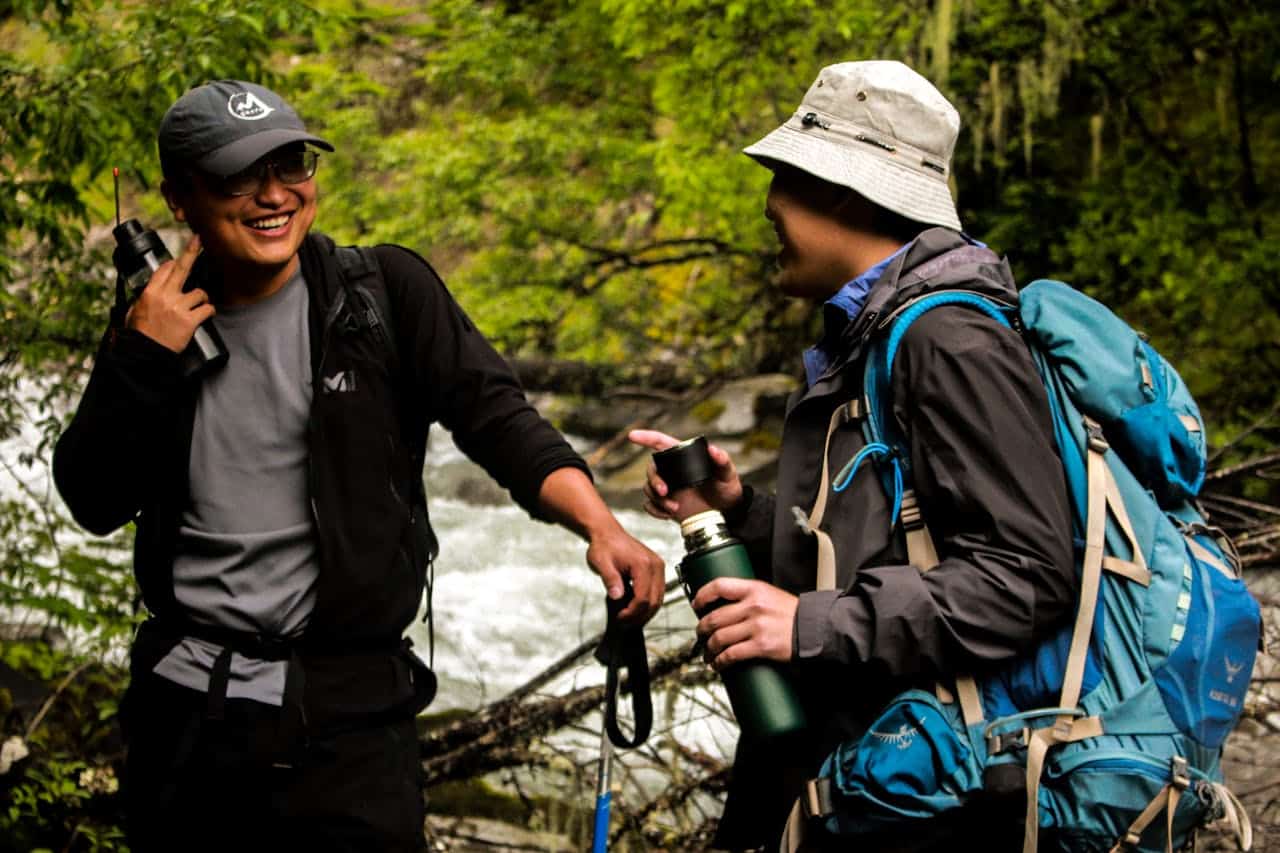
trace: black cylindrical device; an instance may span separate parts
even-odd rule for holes
[[[745,736],[750,739],[776,738],[802,730],[806,724],[802,707],[786,677],[777,665],[768,660],[748,660],[727,667],[722,674],[733,712]],[[713,509],[687,517],[680,523],[687,554],[678,568],[686,595],[691,602],[701,587],[718,577],[754,579],[755,575],[745,548],[739,540],[729,534],[723,515]],[[705,438],[700,436],[654,454],[655,466],[672,494],[711,479],[714,469]]]
[[[162,264],[172,259],[168,249],[155,231],[144,227],[137,219],[128,219],[116,226],[112,231],[117,244],[112,257],[113,263],[134,299],[144,289],[154,273]],[[223,365],[228,360],[228,352],[213,322],[206,321],[197,328],[191,341],[181,355],[183,374],[188,377],[213,370]]]

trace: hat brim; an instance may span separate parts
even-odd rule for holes
[[[935,178],[894,161],[895,154],[870,147],[863,151],[845,141],[838,142],[823,138],[821,130],[799,130],[785,124],[742,151],[768,167],[774,161],[787,164],[835,184],[851,188],[874,203],[913,221],[944,226],[957,231],[962,230],[955,204],[946,181],[941,175]]]
[[[263,156],[284,145],[296,142],[305,142],[331,152],[335,149],[329,142],[306,131],[292,128],[278,128],[267,130],[239,139],[212,152],[200,159],[195,165],[204,172],[220,177],[226,177],[243,170]]]

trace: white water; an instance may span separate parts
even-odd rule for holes
[[[443,431],[433,433],[426,472],[432,522],[441,543],[436,564],[433,603],[435,618],[435,662],[442,688],[433,708],[473,707],[497,699],[529,680],[572,648],[604,629],[604,587],[585,562],[586,543],[562,527],[532,520],[517,505],[476,506],[449,496],[464,479],[485,477],[484,471],[464,457]],[[676,525],[623,509],[616,513],[626,529],[664,558],[668,580],[673,579],[682,548]],[[646,630],[656,639],[676,631],[690,638],[693,618],[686,603],[676,600],[663,609]],[[420,652],[427,650],[427,625],[417,622],[409,632]],[[601,682],[600,666],[592,664],[579,673],[580,685]]]
[[[605,615],[603,585],[585,562],[586,543],[562,527],[532,520],[510,500],[500,505],[477,505],[454,497],[464,481],[488,477],[456,448],[446,430],[433,429],[425,474],[432,521],[440,542],[433,597],[435,633],[434,667],[440,677],[440,691],[430,711],[477,707],[500,698],[530,680],[571,649],[603,630]],[[67,512],[50,481],[47,458],[40,454],[38,429],[25,421],[16,436],[0,443],[0,500],[15,500],[67,518]],[[673,579],[682,548],[677,526],[635,511],[616,511],[625,528],[664,558],[667,580]],[[686,602],[677,596],[645,627],[650,652],[669,650],[690,640],[694,619]],[[589,656],[540,691],[546,695],[603,682],[604,669]],[[88,543],[105,544],[70,527],[58,535],[59,548]],[[425,658],[429,647],[427,624],[418,620],[408,629],[417,649]],[[720,746],[698,738],[709,752],[722,752],[725,732],[712,737]],[[129,554],[120,550],[113,555],[126,572]],[[685,707],[684,720],[707,715]],[[21,620],[26,614],[10,612],[4,620]],[[723,698],[714,692],[704,699],[719,703]]]

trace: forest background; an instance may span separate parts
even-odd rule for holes
[[[165,108],[190,85],[222,77],[258,80],[280,91],[337,150],[321,158],[321,227],[341,242],[400,242],[429,258],[479,325],[508,355],[539,364],[587,364],[605,385],[659,375],[682,387],[767,372],[796,373],[798,351],[817,334],[811,307],[786,300],[771,286],[776,245],[762,211],[768,175],[739,151],[787,118],[822,65],[853,58],[901,58],[935,81],[963,116],[952,184],[968,231],[1008,256],[1019,279],[1061,277],[1114,307],[1177,365],[1205,412],[1219,480],[1218,516],[1248,541],[1250,569],[1265,572],[1280,563],[1276,505],[1280,315],[1277,180],[1280,176],[1280,9],[1265,3],[1210,0],[917,0],[910,2],[775,0],[531,0],[527,2],[125,2],[0,0],[0,439],[35,428],[37,449],[6,467],[43,467],[101,333],[112,293],[107,228],[114,218],[111,167],[121,167],[123,213],[161,227],[172,222],[159,197],[154,131]],[[123,548],[62,547],[51,495],[36,495],[0,505],[0,610],[49,626],[90,631],[96,641],[68,656],[37,644],[5,643],[4,663],[78,691],[91,707],[67,741],[33,739],[43,761],[10,795],[0,826],[53,849],[117,845],[108,789],[82,784],[93,763],[71,747],[103,732],[115,713],[108,654],[127,639],[137,616]]]

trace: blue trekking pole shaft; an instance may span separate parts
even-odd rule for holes
[[[596,791],[596,798],[592,853],[606,853],[608,846],[608,833],[610,821],[611,797],[611,769],[612,747],[609,737],[607,726],[602,727],[599,764]]]

